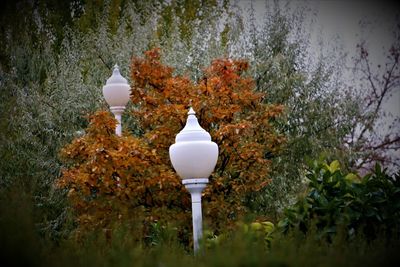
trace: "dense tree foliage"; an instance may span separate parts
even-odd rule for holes
[[[264,195],[258,195],[259,200],[254,204],[265,212],[272,214],[287,204],[289,194],[301,187],[301,181],[308,161],[320,157],[334,159],[338,158],[345,163],[351,153],[342,146],[343,140],[348,133],[351,119],[355,114],[353,106],[357,105],[357,101],[351,97],[346,96],[345,91],[339,93],[332,82],[333,76],[328,63],[321,61],[311,64],[305,59],[303,42],[294,43],[289,40],[294,37],[290,33],[301,18],[295,18],[292,22],[278,13],[272,15],[267,19],[263,30],[253,29],[256,40],[253,53],[253,74],[259,91],[268,93],[264,102],[273,104],[280,103],[286,107],[284,116],[276,122],[276,126],[287,139],[287,143],[279,155],[272,157],[273,163],[273,175],[274,179]]]
[[[115,135],[115,128],[116,122],[107,111],[98,112],[91,117],[91,122],[85,135],[76,139],[62,151],[63,158],[72,166],[65,170],[57,183],[59,187],[68,188],[68,197],[72,205],[78,226],[78,236],[86,233],[88,229],[110,229],[118,223],[125,225],[129,222],[133,225],[139,224],[136,230],[143,231],[143,238],[148,230],[151,223],[158,220],[179,222],[184,223],[188,221],[188,213],[182,212],[188,209],[190,202],[183,193],[178,179],[173,175],[172,171],[150,147],[139,138],[129,135],[119,137]]]
[[[78,223],[84,227],[106,227],[118,220],[124,221],[124,217],[141,218],[152,223],[159,221],[168,222],[179,222],[187,227],[191,224],[187,217],[190,205],[189,196],[169,163],[168,149],[185,122],[188,105],[191,104],[196,111],[200,124],[207,129],[219,147],[219,161],[204,196],[206,214],[213,229],[217,230],[228,226],[246,213],[245,199],[248,195],[266,187],[270,181],[268,177],[270,162],[265,156],[275,154],[283,140],[274,130],[270,123],[283,111],[281,106],[264,104],[262,100],[265,94],[255,92],[253,79],[242,75],[248,67],[247,62],[227,59],[217,59],[206,69],[200,83],[196,84],[186,77],[172,75],[174,69],[161,64],[159,50],[154,49],[146,52],[146,58],[133,58],[131,72],[133,84],[131,97],[134,105],[132,112],[143,132],[140,136],[134,137],[127,133],[122,139],[114,135],[115,122],[103,112],[93,117],[87,134],[74,140],[72,144],[66,147],[62,154],[72,162],[72,167],[65,171],[59,182],[59,186],[69,188],[68,194],[78,215]]]

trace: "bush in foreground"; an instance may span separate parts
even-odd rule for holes
[[[373,172],[362,177],[352,173],[344,173],[340,168],[338,160],[328,165],[324,163],[315,162],[307,176],[309,183],[309,191],[305,197],[300,198],[294,206],[286,209],[284,218],[279,225],[285,232],[290,228],[296,228],[306,233],[314,226],[321,237],[330,239],[343,228],[347,235],[350,239],[362,232],[366,238],[371,239],[377,238],[380,233],[388,237],[393,236],[398,238],[400,234],[400,175],[389,176],[378,164]]]

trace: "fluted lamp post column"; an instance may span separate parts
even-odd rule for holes
[[[216,143],[212,142],[210,134],[200,126],[196,117],[194,110],[190,107],[186,124],[184,128],[176,135],[175,144],[170,146],[169,151],[170,158],[173,166],[176,171],[181,178],[183,184],[191,194],[192,208],[193,236],[195,254],[199,248],[199,242],[202,238],[202,218],[201,195],[209,180],[208,179],[215,167],[218,157],[218,147]]]
[[[120,73],[118,65],[115,65],[113,71],[112,75],[107,81],[105,86],[103,86],[103,95],[106,101],[110,107],[110,111],[114,114],[117,123],[115,131],[118,136],[122,136],[121,117],[123,112],[130,98],[130,87],[127,81]]]

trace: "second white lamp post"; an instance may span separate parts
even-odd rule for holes
[[[115,130],[117,135],[120,136],[122,135],[121,118],[122,114],[125,109],[125,107],[129,100],[130,96],[130,87],[126,79],[120,74],[118,65],[115,65],[114,67],[112,76],[108,79],[105,86],[103,86],[103,94],[106,101],[110,107],[111,112],[113,113],[117,121],[116,130]]]
[[[208,179],[215,167],[218,157],[218,146],[213,141],[212,143],[210,134],[203,129],[199,124],[195,114],[194,109],[190,108],[186,125],[176,137],[176,143],[170,146],[169,153],[172,164],[177,173],[182,179],[182,183],[191,194],[192,208],[193,234],[194,248],[195,254],[199,248],[199,241],[202,237],[202,220],[201,195],[209,180]]]

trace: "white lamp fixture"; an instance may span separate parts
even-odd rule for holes
[[[126,79],[120,74],[118,65],[115,65],[114,67],[112,76],[108,79],[105,86],[103,86],[103,94],[106,101],[110,107],[111,112],[113,113],[117,121],[116,130],[116,135],[121,136],[122,132],[121,121],[121,116],[130,97],[130,87]]]
[[[199,241],[202,237],[202,220],[201,195],[209,180],[208,179],[215,167],[218,157],[218,147],[216,143],[212,142],[210,134],[203,129],[199,124],[195,114],[194,109],[190,108],[187,121],[185,127],[176,135],[175,144],[171,145],[169,149],[169,153],[172,164],[178,175],[182,178],[182,182],[191,195],[192,207],[193,233],[194,248],[195,254],[199,248]]]

